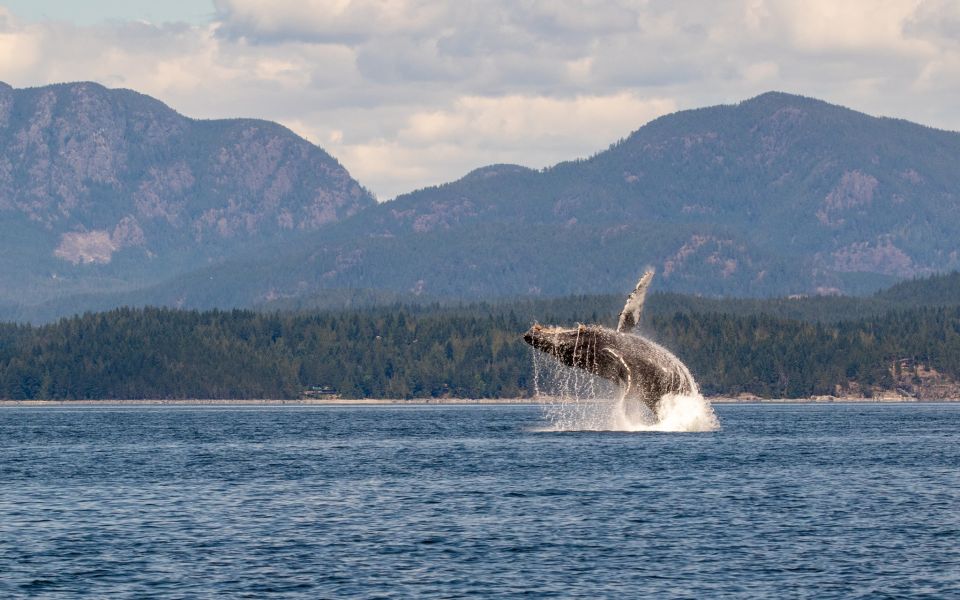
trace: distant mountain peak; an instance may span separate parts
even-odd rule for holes
[[[522,174],[534,172],[534,170],[521,165],[504,163],[485,166],[475,169],[463,177],[462,181],[476,180],[481,179],[488,179],[494,177],[498,177],[507,174]]]
[[[750,295],[809,293],[829,289],[858,294],[908,276],[959,267],[960,259],[950,240],[960,236],[960,180],[950,162],[960,154],[960,135],[949,135],[907,122],[878,118],[807,96],[771,91],[736,104],[681,111],[658,118],[591,159],[564,162],[538,172],[511,165],[493,165],[476,170],[457,181],[404,195],[400,202],[364,212],[349,227],[377,231],[377,243],[353,243],[326,252],[342,258],[350,246],[351,266],[337,268],[327,285],[404,290],[415,287],[433,295],[550,294],[628,289],[644,264],[659,268],[662,289],[709,294]],[[430,252],[404,253],[430,245]],[[381,255],[378,244],[391,249]]]
[[[799,94],[774,90],[772,90],[757,95],[751,98],[742,101],[738,104],[763,103],[812,103],[829,104],[824,101],[814,98]]]
[[[6,254],[0,265],[0,297],[56,294],[76,286],[83,290],[88,272],[119,282],[160,276],[203,265],[257,244],[317,230],[352,215],[376,202],[331,155],[277,123],[254,119],[195,120],[182,116],[158,100],[131,90],[108,88],[93,82],[77,82],[21,89],[0,85],[0,233],[11,241],[32,232],[29,243]],[[46,276],[33,287],[23,281]]]

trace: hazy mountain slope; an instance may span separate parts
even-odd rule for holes
[[[127,90],[111,90],[92,83],[77,83],[18,90],[0,83],[0,301],[30,303],[77,294],[135,290],[208,265],[266,243],[285,242],[337,222],[375,203],[372,197],[330,155],[275,123],[248,119],[201,121],[186,118],[152,98]]]
[[[960,174],[955,167],[960,156],[960,135],[893,119],[877,118],[813,99],[780,93],[769,93],[738,104],[685,111],[659,118],[590,159],[568,162],[539,172],[508,164],[482,168],[453,183],[414,192],[366,210],[313,238],[288,255],[234,263],[208,273],[213,279],[235,280],[230,271],[250,274],[233,289],[219,288],[223,299],[297,296],[319,289],[348,288],[390,290],[459,298],[611,292],[627,290],[646,264],[658,268],[658,290],[737,296],[870,292],[905,277],[960,268],[957,240],[960,236]]]
[[[658,268],[657,290],[721,296],[784,296],[792,294],[868,293],[904,278],[960,268],[960,170],[960,135],[899,120],[877,118],[813,99],[772,92],[741,103],[680,112],[657,119],[593,157],[537,171],[514,165],[495,165],[476,170],[460,180],[376,204],[339,169],[340,192],[319,192],[336,163],[321,151],[294,137],[289,145],[314,158],[315,169],[300,168],[296,177],[262,176],[242,185],[239,192],[224,191],[249,179],[250,164],[260,165],[271,143],[250,144],[245,167],[222,176],[224,148],[235,148],[255,123],[257,132],[286,130],[261,122],[233,121],[207,123],[188,121],[191,143],[166,146],[150,155],[157,161],[197,160],[205,188],[190,197],[190,220],[168,219],[151,203],[133,201],[134,213],[88,211],[82,225],[38,222],[27,207],[4,209],[19,257],[0,264],[3,277],[36,254],[46,262],[37,272],[58,282],[83,273],[82,297],[56,299],[40,311],[46,316],[127,303],[204,307],[249,306],[284,298],[294,299],[336,290],[337,304],[350,304],[353,289],[362,297],[460,299],[607,293],[623,294],[646,265]],[[110,263],[70,264],[62,254],[83,252],[68,244],[78,232],[118,238]],[[292,190],[276,205],[265,197],[276,179],[291,182]],[[121,225],[128,214],[136,218],[146,243],[140,247]],[[140,167],[133,193],[140,191],[152,171]],[[334,215],[322,230],[308,231],[326,219],[311,219],[311,215]],[[284,209],[295,215],[293,228],[286,229]],[[144,97],[124,91],[121,96],[156,105]],[[29,309],[8,309],[4,314],[38,314]],[[264,216],[234,207],[262,207]],[[105,206],[125,206],[115,194]],[[153,248],[167,239],[166,255]]]

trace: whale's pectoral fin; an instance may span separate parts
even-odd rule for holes
[[[615,359],[613,363],[615,371],[615,377],[624,388],[625,394],[630,392],[633,385],[633,375],[630,368],[620,353],[610,348],[604,348],[603,352],[610,354]]]
[[[645,300],[645,296],[654,274],[654,270],[647,270],[640,279],[636,286],[635,290],[630,294],[623,309],[620,314],[617,329],[618,332],[630,332],[639,322]]]

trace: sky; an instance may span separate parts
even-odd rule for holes
[[[186,116],[198,118],[254,117],[278,121],[329,152],[382,201],[422,187],[456,180],[475,168],[494,163],[516,163],[536,168],[594,154],[656,117],[679,110],[742,101],[771,89],[807,95],[873,114],[898,117],[945,129],[960,131],[960,0],[461,0],[446,2],[411,0],[85,0],[0,0],[0,80],[18,88],[87,80],[152,95]]]

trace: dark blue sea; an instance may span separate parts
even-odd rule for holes
[[[703,433],[549,432],[538,406],[262,407],[81,407],[0,409],[0,598],[158,598],[571,597],[594,598],[960,598],[960,404],[849,405],[718,405],[721,430]]]

